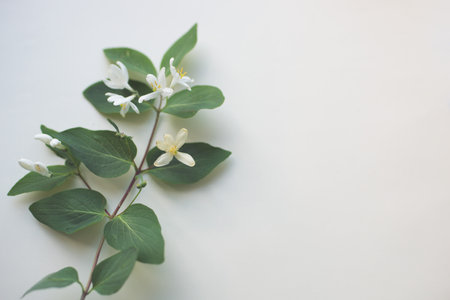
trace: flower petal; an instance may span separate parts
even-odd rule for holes
[[[19,159],[18,162],[20,166],[27,170],[32,171],[34,170],[33,165],[34,167],[34,163],[31,160],[27,159]]]
[[[64,149],[66,148],[62,145],[61,141],[55,138],[51,140],[49,144],[50,144],[51,147],[63,150]]]
[[[140,113],[138,108],[137,107],[133,102],[129,102],[129,104],[134,111],[138,114]]]
[[[153,92],[149,94],[144,95],[139,98],[138,102],[141,103],[144,101],[147,101],[152,99],[156,99],[161,93],[160,91],[156,91],[154,92]]]
[[[46,144],[49,144],[52,139],[53,139],[50,135],[46,134],[37,134],[33,137],[37,140],[41,141]]]
[[[156,78],[153,74],[148,74],[146,77],[146,79],[149,84],[152,88],[152,89],[157,86],[158,86],[158,82]]]
[[[169,134],[165,134],[164,137],[164,141],[169,147],[176,144],[175,143],[173,136]]]
[[[172,76],[175,77],[177,73],[176,68],[173,66],[174,58],[173,56],[170,60],[170,71]]]
[[[165,88],[161,90],[161,93],[162,97],[167,98],[165,97],[170,97],[174,92],[175,91],[171,88]]]
[[[122,80],[125,82],[128,82],[129,78],[128,71],[126,67],[122,62],[118,61],[116,62],[119,67],[120,67],[122,76]]]
[[[128,111],[130,106],[129,107],[129,103],[125,103],[121,104],[120,116],[121,115],[122,117],[126,117],[125,116]]]
[[[51,174],[47,168],[46,165],[40,162],[36,162],[35,164],[34,162],[34,171],[42,175],[47,177],[51,177]]]
[[[195,162],[191,155],[190,155],[186,153],[181,152],[177,152],[176,156],[174,157],[182,163],[190,167],[191,167],[195,166]]]
[[[121,84],[119,84],[116,82],[112,81],[109,79],[104,79],[103,81],[106,86],[112,89],[121,89],[123,88]]]
[[[162,67],[159,72],[158,75],[158,82],[161,87],[161,88],[165,88],[166,86],[165,68],[166,67]]]
[[[155,166],[158,167],[164,166],[168,164],[172,161],[173,157],[174,156],[170,153],[165,153],[158,157],[154,163]]]
[[[157,141],[156,143],[156,147],[162,151],[168,151],[170,147],[170,145],[169,145],[164,141]]]
[[[187,139],[188,134],[188,130],[184,128],[182,128],[177,134],[175,138],[175,145],[177,149],[177,150],[181,148],[183,146]]]

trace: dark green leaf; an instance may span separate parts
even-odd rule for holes
[[[111,63],[115,63],[118,61],[122,62],[127,68],[129,72],[130,77],[138,80],[144,82],[147,74],[152,74],[156,75],[156,70],[152,62],[147,56],[140,52],[136,50],[128,48],[109,48],[103,50],[105,55],[110,61]]]
[[[135,156],[137,151],[136,147],[130,137],[124,136],[118,136],[114,131],[93,131],[81,127],[65,130],[56,136],[72,151],[73,155],[86,165],[87,168],[95,174],[99,176],[108,178],[120,176],[128,171],[133,162]]]
[[[161,64],[161,68],[164,67],[166,68],[166,75],[169,75],[170,71],[169,67],[170,65],[170,60],[173,56],[174,60],[173,66],[177,67],[183,58],[189,51],[193,49],[197,41],[197,24],[194,24],[191,29],[175,42],[167,51],[164,55]]]
[[[194,86],[191,91],[185,90],[180,91],[169,98],[166,105],[162,111],[166,113],[174,115],[183,118],[188,118],[193,116],[201,109],[212,109],[217,107],[221,105],[224,101],[224,97],[222,93],[218,88],[211,86]]]
[[[161,228],[157,218],[153,210],[142,204],[134,204],[121,214],[117,216],[105,226],[104,235],[109,245],[119,250],[123,250],[132,247],[138,249],[138,260],[145,263],[156,264],[161,264],[164,260],[164,241],[161,232]]]
[[[106,200],[103,195],[96,191],[85,189],[71,189],[73,190],[64,191],[38,201],[30,206],[30,210],[34,217],[42,223],[47,225],[53,229],[64,233],[71,234],[86,227],[101,221],[106,214],[104,210],[106,205]]]
[[[105,93],[109,92],[125,96],[126,97],[131,95],[132,93],[125,89],[120,90],[116,89],[111,89],[106,86],[102,81],[100,81],[93,84],[84,90],[83,94],[86,99],[100,112],[106,114],[120,114],[121,106],[115,106],[107,101],[107,96],[105,96]],[[129,83],[134,89],[138,91],[141,96],[152,92],[151,88],[144,84],[136,81],[130,81]],[[152,104],[154,100],[141,103],[138,102],[138,95],[132,101],[138,108],[140,113],[147,111],[152,109]],[[136,114],[132,108],[126,114]]]
[[[94,270],[92,279],[93,285],[93,289],[97,291],[99,294],[106,295],[110,295],[116,293],[123,285],[129,276],[134,266],[137,256],[137,250],[134,248],[129,248],[104,260],[97,265]]]
[[[47,191],[52,189],[60,185],[66,181],[70,177],[75,174],[76,170],[73,166],[67,166],[57,165],[55,166],[49,166],[48,168],[52,175],[51,177],[47,177],[39,174],[35,172],[30,172],[18,181],[12,188],[8,193],[9,196],[19,195],[20,194],[35,191]]]
[[[68,286],[75,282],[79,282],[77,271],[72,267],[66,267],[54,273],[50,274],[41,280],[24,293],[23,297],[29,293],[36,290],[51,288],[59,288]]]
[[[148,152],[147,159],[148,165],[153,167],[147,172],[151,175],[165,182],[173,184],[185,184],[197,182],[211,172],[216,166],[227,158],[232,153],[223,149],[215,147],[205,143],[188,143],[181,147],[180,151],[190,154],[194,159],[196,163],[194,167],[190,167],[183,164],[174,158],[170,164],[162,167],[154,167],[153,164],[156,159],[164,152],[155,147]]]
[[[48,145],[46,145],[49,149],[53,151],[55,154],[64,159],[66,159],[66,165],[72,165],[70,166],[78,167],[80,163],[76,158],[74,158],[70,151],[71,150],[63,150],[51,147]],[[54,138],[60,133],[43,125],[41,125],[41,132],[45,134],[47,134],[53,137]]]

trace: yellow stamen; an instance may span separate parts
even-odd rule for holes
[[[176,146],[172,145],[169,149],[168,152],[172,154],[172,155],[176,155],[177,154],[177,150]]]
[[[177,71],[180,76],[180,78],[182,78],[188,73],[186,72],[183,73],[183,66],[182,68],[177,70]]]

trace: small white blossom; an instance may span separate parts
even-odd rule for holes
[[[35,172],[47,177],[51,177],[51,173],[48,169],[46,165],[40,162],[34,162],[30,160],[26,159],[20,159],[18,162],[20,166],[29,171]]]
[[[190,167],[194,167],[195,162],[191,155],[178,151],[184,144],[186,142],[188,134],[188,129],[182,128],[177,134],[174,140],[173,135],[167,134],[164,135],[164,141],[156,141],[156,146],[161,150],[166,152],[157,158],[154,164],[157,167],[165,166],[171,162],[174,157],[182,163]]]
[[[133,92],[135,92],[134,91],[128,83],[129,79],[129,77],[128,72],[126,67],[122,62],[118,61],[117,60],[117,65],[113,64],[110,65],[107,72],[107,76],[103,81],[106,86],[112,89],[127,89]]]
[[[132,102],[131,101],[135,98],[134,94],[130,96],[126,97],[123,96],[118,94],[108,92],[108,93],[104,94],[108,97],[107,100],[108,102],[113,103],[114,106],[121,106],[121,108],[120,113],[122,117],[125,117],[126,113],[128,112],[130,107],[139,115],[139,111],[136,105]]]
[[[174,58],[172,57],[170,60],[170,70],[172,77],[171,85],[170,86],[171,88],[175,87],[176,84],[181,85],[186,88],[190,91],[191,89],[191,85],[193,84],[194,80],[186,75],[188,73],[184,72],[183,73],[183,68],[177,70],[173,65]]]
[[[153,99],[156,99],[160,97],[164,98],[169,97],[173,94],[174,90],[170,87],[166,87],[165,67],[161,68],[161,69],[158,74],[158,78],[157,78],[152,74],[148,74],[146,78],[146,79],[153,91],[154,92],[141,96],[139,99],[139,103]]]
[[[65,150],[67,148],[63,145],[62,145],[61,141],[55,138],[54,138],[47,134],[37,134],[33,137],[36,139],[41,141],[46,144],[52,146],[50,147],[56,148],[61,150]]]

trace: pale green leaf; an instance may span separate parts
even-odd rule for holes
[[[68,286],[76,282],[79,282],[78,275],[77,271],[72,267],[66,267],[54,273],[48,275],[30,288],[29,290],[24,293],[23,297],[29,293],[36,290],[51,288],[59,288]]]
[[[194,86],[191,91],[187,90],[183,90],[175,94],[167,100],[167,104],[162,111],[166,113],[171,114],[183,118],[188,118],[193,116],[201,109],[212,109],[222,105],[224,101],[224,97],[222,93],[218,88],[211,86]]]
[[[73,166],[67,166],[57,165],[55,166],[48,166],[49,171],[52,173],[52,177],[47,177],[35,172],[30,172],[19,180],[12,188],[8,193],[9,196],[19,195],[20,194],[35,191],[47,191],[52,189],[64,183],[67,179],[75,174],[76,170]]]
[[[94,131],[79,127],[66,130],[56,136],[72,151],[73,155],[86,165],[86,167],[96,175],[107,178],[119,176],[127,172],[134,162],[133,161],[137,151],[136,147],[130,137],[126,136],[123,137],[112,131]]]
[[[119,250],[123,250],[134,246],[138,251],[138,260],[145,263],[156,264],[161,264],[164,260],[164,241],[161,232],[161,228],[158,220],[153,210],[142,204],[134,204],[121,214],[117,216],[105,226],[104,235],[109,245]]]
[[[166,75],[169,75],[170,71],[169,67],[170,65],[170,60],[173,56],[174,60],[173,66],[177,67],[183,58],[189,51],[193,49],[197,41],[197,24],[194,24],[188,32],[187,32],[174,43],[167,51],[164,55],[161,64],[161,68],[164,67],[166,68]]]
[[[129,276],[134,266],[137,256],[137,250],[134,248],[129,248],[102,261],[95,267],[92,278],[93,286],[93,290],[96,290],[99,294],[106,295],[110,295],[118,292]]]
[[[181,147],[179,151],[190,154],[195,159],[195,166],[191,167],[184,165],[174,158],[170,164],[160,167],[156,167],[153,165],[155,161],[163,152],[155,147],[147,154],[147,164],[152,167],[146,172],[151,175],[165,182],[173,184],[186,184],[193,183],[198,181],[210,173],[216,166],[227,158],[232,153],[226,150],[203,143],[187,143]]]
[[[64,191],[38,201],[32,204],[29,209],[35,218],[39,221],[55,230],[70,234],[96,223],[100,222],[106,215],[104,210],[106,205],[106,200],[103,195],[96,191],[85,189],[71,189],[73,190]]]

